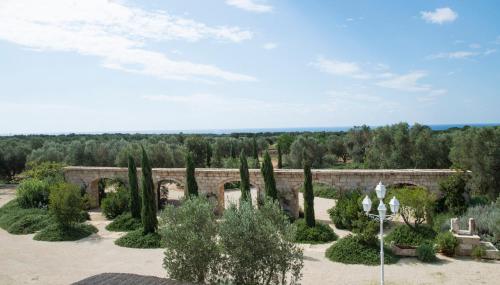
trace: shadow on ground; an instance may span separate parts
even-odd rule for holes
[[[73,283],[73,285],[134,285],[138,284],[145,285],[188,285],[191,283],[186,283],[169,279],[162,278],[151,276],[146,276],[133,274],[123,273],[102,273],[82,280],[77,282]]]

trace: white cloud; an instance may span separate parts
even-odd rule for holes
[[[433,90],[427,94],[422,96],[417,97],[417,101],[423,103],[432,103],[436,101],[439,98],[447,94],[447,90],[445,89],[436,89],[438,90]]]
[[[447,7],[443,7],[445,8],[438,8],[433,11],[422,11],[421,14],[422,19],[423,19],[427,22],[437,24],[441,24],[455,21],[458,17],[457,13],[451,9]]]
[[[152,12],[125,5],[121,2],[102,0],[52,0],[48,1],[26,0],[5,0],[0,5],[0,39],[40,51],[55,51],[74,52],[84,55],[100,57],[104,67],[169,79],[186,79],[210,77],[238,81],[252,81],[256,79],[251,76],[226,71],[212,65],[199,64],[186,61],[175,61],[170,59],[163,53],[147,50],[145,47],[148,41],[183,40],[194,42],[204,39],[212,39],[237,42],[249,39],[253,36],[251,32],[242,30],[237,27],[211,27],[193,20],[170,15],[162,11]]]
[[[370,75],[364,72],[358,64],[354,62],[346,62],[335,60],[331,60],[320,56],[317,60],[311,63],[311,65],[326,73],[335,75],[346,76],[359,79],[365,79],[370,78]]]
[[[263,48],[267,50],[271,50],[277,48],[278,45],[277,44],[272,42],[267,42],[269,43],[265,43],[263,46]]]
[[[440,53],[432,55],[427,58],[432,59],[438,59],[442,58],[455,59],[463,59],[470,58],[481,54],[479,52],[465,51],[456,51],[454,52]]]
[[[481,45],[477,43],[471,43],[473,44],[469,44],[469,47],[474,49],[478,49],[481,48]]]
[[[258,13],[262,13],[271,12],[273,9],[273,7],[269,5],[256,3],[256,1],[254,0],[226,0],[226,4],[245,10]]]
[[[423,71],[414,71],[409,73],[401,75],[394,75],[392,78],[378,82],[377,85],[383,87],[402,91],[415,92],[423,92],[432,90],[430,85],[421,84],[417,81],[427,76],[427,73]]]
[[[498,52],[497,51],[496,49],[489,49],[487,50],[483,53],[485,56]]]

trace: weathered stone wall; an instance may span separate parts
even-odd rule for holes
[[[347,191],[353,189],[360,189],[366,191],[372,190],[380,180],[387,186],[398,184],[410,184],[425,187],[433,192],[438,192],[438,184],[440,180],[454,173],[454,170],[443,170],[312,170],[313,181],[332,186],[340,190]],[[66,181],[85,187],[92,198],[93,205],[97,207],[98,199],[98,180],[104,178],[116,178],[126,182],[128,178],[127,168],[103,167],[79,167],[71,166],[64,169]],[[218,201],[218,207],[221,212],[224,207],[224,184],[228,182],[239,181],[240,177],[238,169],[216,169],[200,168],[195,171],[200,193],[216,197]],[[303,171],[299,169],[277,169],[274,173],[281,205],[293,216],[297,217],[299,212],[298,191],[303,182]],[[159,168],[153,170],[153,178],[155,185],[164,180],[171,180],[183,185],[185,180],[185,168]],[[263,196],[264,182],[259,169],[250,169],[250,183],[257,188],[259,194]]]

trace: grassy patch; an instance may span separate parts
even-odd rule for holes
[[[325,224],[317,222],[316,223],[315,227],[311,228],[307,226],[304,219],[300,219],[295,222],[297,229],[295,237],[295,241],[301,243],[315,244],[324,243],[330,242],[336,240],[338,237],[334,232],[332,228]]]
[[[363,242],[355,236],[350,235],[339,240],[326,250],[325,256],[332,261],[348,264],[355,264],[376,265],[380,264],[379,252],[380,248],[377,244],[367,244]],[[384,264],[391,264],[396,263],[398,259],[388,249],[384,249]]]
[[[119,246],[131,248],[161,248],[161,236],[157,233],[144,234],[142,229],[138,229],[128,233],[115,241],[115,244]]]
[[[98,231],[94,226],[82,223],[77,224],[72,226],[64,227],[54,223],[46,227],[39,232],[34,236],[34,240],[45,241],[72,241],[81,239],[89,236],[94,233]]]
[[[0,210],[0,227],[12,234],[30,234],[42,229],[43,227],[47,226],[51,219],[46,209],[32,208],[25,209],[20,207],[16,199],[14,199],[3,206]]]
[[[132,218],[131,213],[126,213],[116,217],[110,224],[106,226],[106,229],[110,231],[122,231],[120,232],[128,231],[132,231],[138,229],[142,227],[142,223],[140,219],[138,219]]]

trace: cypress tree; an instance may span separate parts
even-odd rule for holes
[[[282,152],[280,143],[277,144],[278,159],[277,168],[280,169],[282,168]]]
[[[142,147],[142,218],[143,230],[144,234],[150,233],[154,233],[156,231],[158,223],[156,213],[156,205],[154,192],[154,188],[152,176],[152,170],[149,159],[143,147]]]
[[[306,223],[308,227],[314,227],[315,225],[314,199],[311,168],[309,162],[306,160],[304,160],[304,186],[303,184],[304,190],[304,214]]]
[[[241,195],[240,202],[247,201],[251,203],[250,184],[249,177],[249,173],[247,160],[243,150],[242,149],[240,156],[240,169],[239,167],[240,175],[240,185]]]
[[[137,175],[137,170],[134,158],[129,154],[128,161],[128,177],[129,181],[130,199],[130,209],[132,218],[141,219],[141,209],[139,193],[139,189]]]
[[[277,200],[277,192],[276,185],[274,177],[274,172],[272,163],[271,158],[267,150],[264,155],[264,159],[262,164],[261,171],[265,184],[265,191],[266,195],[274,200]]]
[[[198,187],[195,176],[195,167],[191,152],[188,152],[186,158],[186,177],[187,197],[189,198],[192,196],[198,196]]]
[[[207,140],[206,145],[206,167],[210,168],[211,166],[212,150],[212,148],[209,142]]]
[[[253,137],[252,146],[252,157],[258,161],[258,146],[257,141],[255,137]]]

